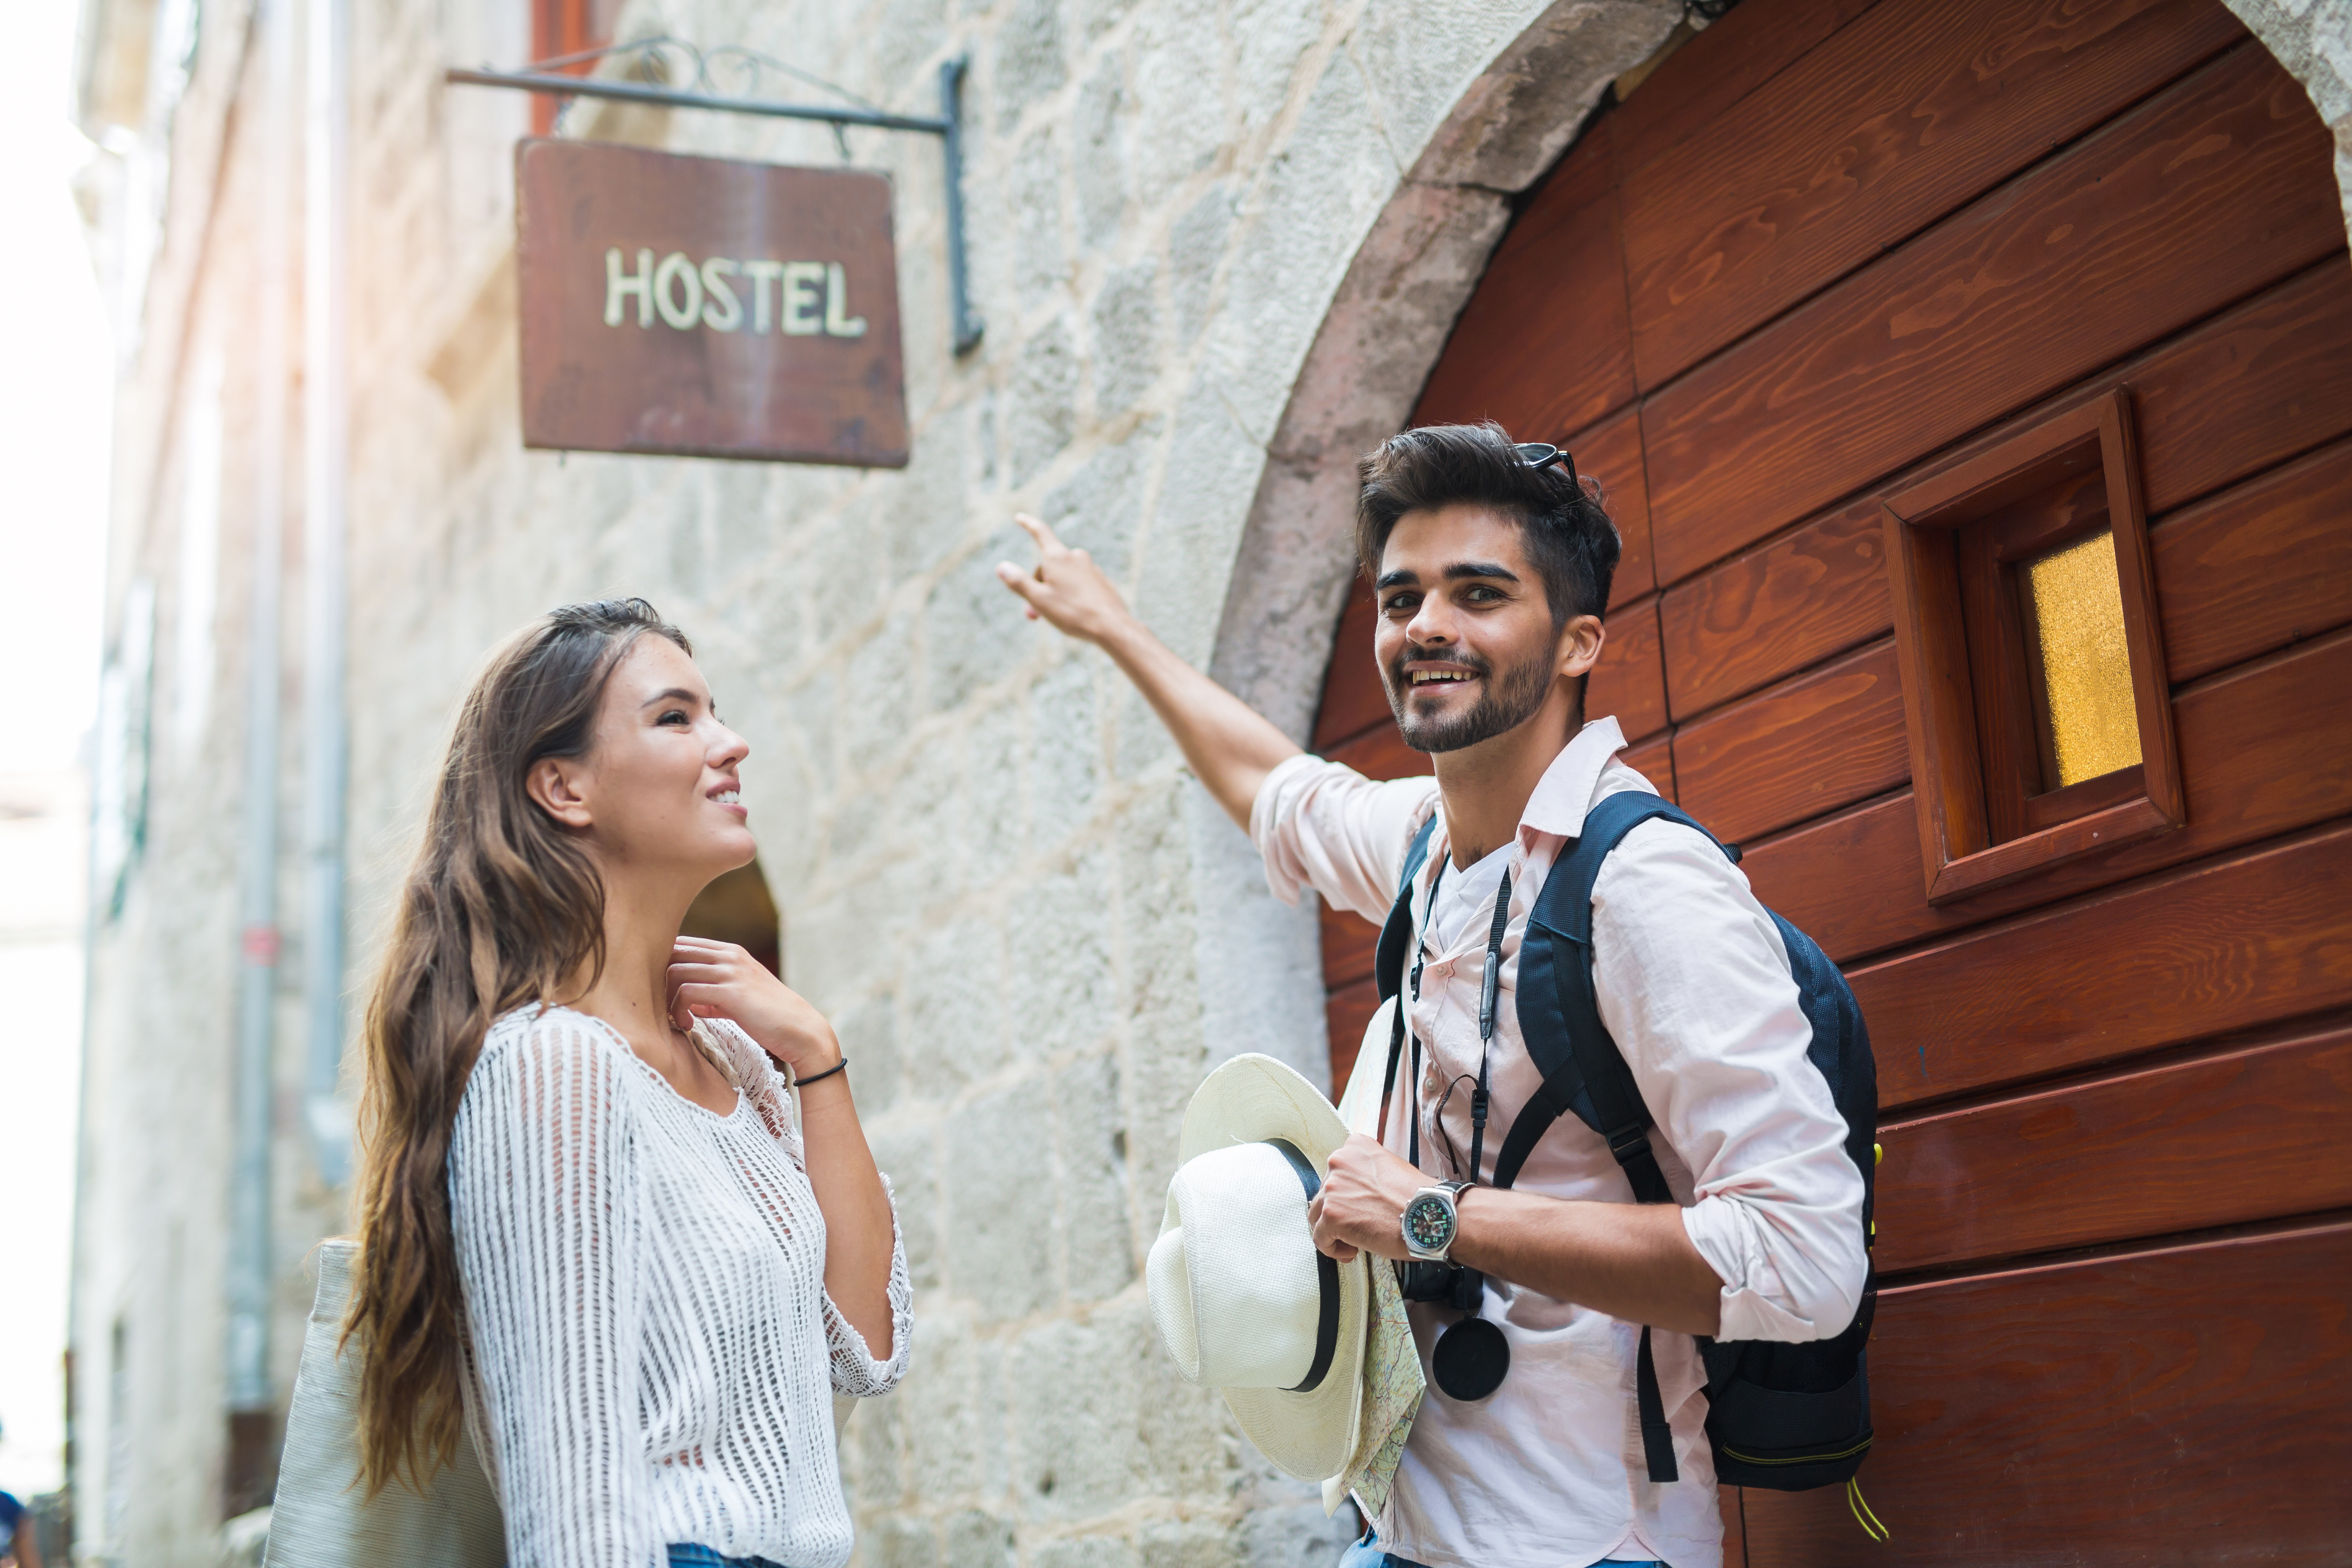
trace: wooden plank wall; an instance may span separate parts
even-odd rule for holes
[[[1847,967],[1874,1032],[1885,1121],[1877,1260],[1886,1285],[1872,1353],[1879,1436],[1863,1485],[1896,1539],[1874,1547],[1836,1495],[1727,1498],[1735,1563],[2338,1562],[2352,1536],[2352,1493],[2335,1476],[2352,1450],[2352,1171],[2336,1149],[2352,1121],[2352,280],[2327,135],[2301,89],[2214,0],[1747,0],[1587,130],[1507,234],[1424,392],[1416,422],[1496,417],[1518,438],[1561,441],[1606,488],[1625,546],[1588,710],[1616,713],[1652,781],[1745,849],[1753,885]],[[2182,830],[1954,904],[1924,901],[1877,498],[2018,426],[2125,386],[2137,427],[2189,818]],[[1370,602],[1360,595],[1343,616],[1314,744],[1381,777],[1428,771],[1396,738],[1370,658]],[[1335,1073],[1343,1076],[1371,1006],[1370,927],[1327,913],[1324,951]]]

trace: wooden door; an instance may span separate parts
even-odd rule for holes
[[[1877,1445],[1861,1482],[1894,1540],[1866,1541],[1841,1493],[1726,1495],[1735,1563],[2340,1563],[2352,1548],[2352,276],[2327,134],[2300,86],[2213,0],[1748,0],[1592,123],[1516,220],[1427,384],[1415,422],[1497,418],[1519,439],[1559,441],[1606,485],[1625,546],[1588,710],[1621,719],[1635,766],[1746,854],[1753,886],[1843,964],[1864,1006],[1879,1059],[1884,1147],[1875,1256],[1884,1290],[1872,1352]],[[2168,696],[2185,810],[2176,830],[2070,858],[1969,897],[1929,899],[1894,625],[1912,609],[1889,577],[1884,500],[2122,389],[2164,648],[2155,701]],[[1370,603],[1360,595],[1344,616],[1314,743],[1378,777],[1427,770],[1394,734],[1370,658]],[[1327,914],[1323,946],[1337,1082],[1371,1008],[1370,927]]]

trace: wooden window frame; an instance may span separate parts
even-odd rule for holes
[[[1993,441],[1954,465],[1885,498],[1883,515],[1927,898],[1936,904],[1984,891],[2077,858],[2175,829],[2186,820],[2128,390],[2118,388]],[[2140,765],[2060,789],[2041,791],[2031,658],[2011,576],[2017,562],[2096,528],[2102,512],[2113,537],[2142,760]]]

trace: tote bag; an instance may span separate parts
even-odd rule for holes
[[[338,1349],[358,1243],[341,1237],[325,1242],[319,1250],[319,1280],[291,1401],[264,1568],[499,1568],[505,1558],[502,1513],[468,1434],[461,1427],[457,1455],[420,1491],[396,1481],[368,1500],[359,1483],[358,1409],[360,1354],[357,1345]]]

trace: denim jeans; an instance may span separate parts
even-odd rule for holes
[[[726,1558],[709,1548],[699,1544],[671,1544],[667,1549],[669,1568],[782,1568],[768,1560],[761,1558]]]
[[[1339,1562],[1339,1568],[1423,1568],[1419,1563],[1380,1551],[1375,1531],[1368,1528],[1364,1537],[1349,1547]],[[1665,1568],[1664,1563],[1612,1559],[1604,1559],[1593,1564],[1591,1568]]]

